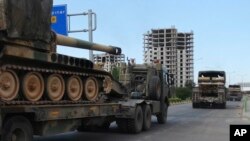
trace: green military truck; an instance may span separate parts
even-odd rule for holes
[[[75,130],[82,131],[98,129],[108,129],[111,122],[116,121],[121,131],[132,133],[138,133],[143,130],[148,130],[151,125],[151,115],[157,116],[158,122],[162,124],[166,122],[169,92],[169,79],[167,71],[162,67],[151,66],[150,71],[145,70],[137,75],[127,75],[134,78],[129,80],[137,89],[131,88],[126,84],[114,79],[110,73],[96,68],[94,63],[89,60],[61,54],[56,52],[57,45],[61,45],[85,49],[103,51],[108,53],[117,54],[121,54],[121,49],[117,47],[107,46],[93,43],[56,34],[51,30],[50,25],[51,9],[53,4],[53,0],[0,0],[0,133],[2,141],[31,141],[34,135],[50,135]]]
[[[192,102],[193,108],[197,108],[206,106],[209,107],[213,107],[226,108],[226,94],[225,89],[226,75],[224,71],[200,71],[198,75],[198,86],[194,88],[193,87],[192,98]]]
[[[229,85],[228,87],[227,96],[227,100],[232,101],[241,101],[242,97],[242,93],[240,85]]]

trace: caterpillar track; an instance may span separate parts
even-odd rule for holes
[[[93,72],[89,72],[90,70],[83,72],[75,70],[76,71],[69,71],[57,69],[51,69],[34,67],[8,64],[1,67],[0,81],[0,85],[1,101],[9,105],[18,104],[73,104],[93,102],[97,102],[100,100],[101,96],[110,92],[110,85],[103,86],[106,82],[111,80],[110,76],[101,71],[97,73],[99,71]]]

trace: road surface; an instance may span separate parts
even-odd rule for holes
[[[227,109],[192,109],[191,103],[187,104],[178,105],[174,105],[169,108],[168,122],[164,125],[159,125],[154,117],[152,119],[152,126],[150,130],[139,134],[128,134],[120,133],[115,123],[111,124],[111,129],[105,132],[97,132],[99,133],[88,132],[80,133],[76,132],[72,132],[46,137],[35,137],[34,141],[85,141],[83,140],[90,141],[229,141],[229,124],[250,124],[250,121],[242,117],[242,102],[227,102]]]

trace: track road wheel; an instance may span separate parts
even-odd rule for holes
[[[65,88],[65,84],[63,79],[61,75],[55,74],[53,74],[48,77],[47,82],[46,88],[49,99],[53,101],[57,101],[61,100],[64,94]]]
[[[30,72],[26,74],[23,79],[23,83],[22,86],[24,95],[27,100],[32,101],[37,101],[42,97],[44,90],[44,82],[43,78],[41,74],[36,72]]]
[[[72,76],[68,79],[67,84],[67,92],[68,96],[70,99],[70,100],[74,101],[78,101],[81,98],[83,90],[82,80],[77,76]]]
[[[150,79],[148,88],[149,92],[149,95],[152,100],[160,100],[161,94],[161,84],[160,80],[158,76],[154,76]]]
[[[151,117],[152,113],[151,115],[151,109],[149,105],[144,105],[142,111],[143,109],[143,130],[145,130],[145,131],[150,129],[151,125]]]
[[[11,118],[7,120],[3,127],[2,132],[2,136],[1,140],[4,141],[32,141],[33,137],[33,131],[31,123],[24,117],[22,116],[14,116],[16,117],[11,117]]]
[[[97,82],[96,78],[92,77],[88,77],[85,81],[84,86],[84,93],[87,100],[91,101],[95,101],[97,99],[99,90],[98,82]]]
[[[128,132],[133,133],[137,133],[141,132],[143,124],[143,114],[141,106],[138,105],[135,110],[135,111],[134,115],[135,114],[133,119],[128,119]]]
[[[1,99],[6,101],[10,101],[16,98],[18,94],[20,84],[19,83],[18,77],[17,76],[15,72],[10,70],[7,70],[0,73],[0,97]]]

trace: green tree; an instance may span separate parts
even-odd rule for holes
[[[115,80],[119,80],[119,76],[120,72],[119,71],[119,67],[115,67],[117,66],[113,67],[112,71],[111,72],[111,73]]]

